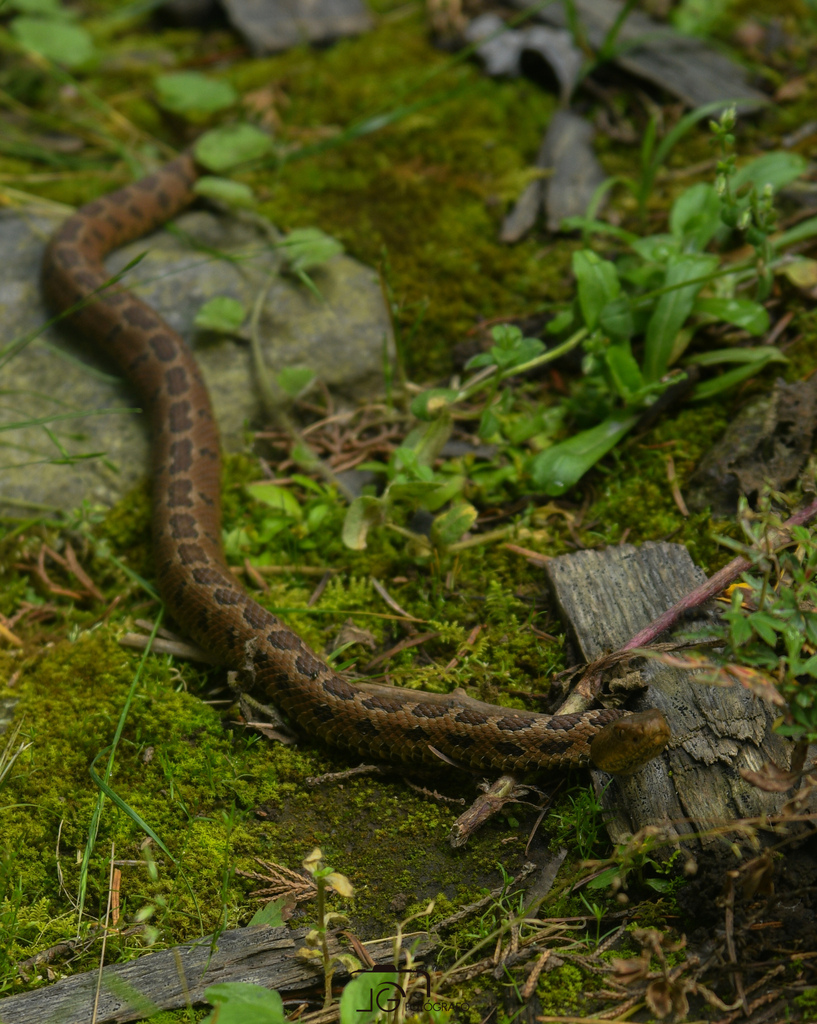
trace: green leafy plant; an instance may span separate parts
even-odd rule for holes
[[[775,236],[774,195],[803,172],[803,160],[793,153],[768,153],[738,169],[733,150],[734,109],[709,124],[720,152],[715,183],[696,183],[675,198],[665,233],[641,236],[587,217],[572,219],[567,226],[614,237],[619,252],[607,259],[588,247],[573,254],[576,297],[567,307],[558,310],[546,330],[558,340],[550,349],[540,339],[524,337],[517,328],[506,325],[492,329],[493,346],[465,365],[473,374],[458,387],[427,389],[413,400],[410,411],[421,420],[437,422],[436,436],[446,436],[453,418],[479,418],[478,437],[498,447],[498,456],[482,483],[491,487],[506,479],[555,497],[566,492],[634,427],[643,413],[670,387],[684,380],[690,367],[700,373],[716,367],[723,372],[700,380],[690,392],[692,401],[709,400],[785,357],[772,345],[689,350],[700,329],[720,321],[756,337],[767,331],[770,321],[762,303],[783,248],[793,240],[791,233]],[[519,379],[581,345],[583,351],[582,374],[568,399],[555,406],[532,401]],[[397,486],[380,497],[361,500],[348,519],[347,543],[361,545],[371,524],[388,522],[392,502],[408,495],[404,473],[411,462],[401,452],[384,472]],[[673,143],[711,110],[709,106],[694,112],[645,161],[645,180],[651,181]],[[410,479],[415,499],[431,495],[446,470],[426,459]],[[728,265],[710,247],[726,245],[738,230],[754,248],[754,257]],[[579,429],[565,440],[555,441],[556,432],[565,420]],[[459,490],[467,494],[480,489],[480,480],[469,475]],[[817,219],[799,227],[798,240],[817,233]],[[755,297],[744,294],[754,283]]]
[[[325,983],[324,1007],[328,1008],[332,1003],[332,979],[339,964],[350,971],[359,970],[361,966],[358,960],[349,954],[341,953],[330,953],[328,939],[330,928],[347,921],[346,915],[329,911],[327,907],[327,891],[330,886],[342,897],[348,899],[353,896],[354,891],[347,877],[324,864],[321,850],[316,847],[303,863],[305,870],[312,876],[317,888],[317,923],[305,938],[306,945],[299,950],[299,954],[302,958],[310,960],[320,959],[323,967]]]
[[[88,64],[97,56],[92,38],[86,30],[75,23],[76,15],[57,0],[13,0],[8,6],[19,13],[9,24],[10,32],[23,48],[67,68],[78,68]]]
[[[234,105],[238,98],[237,93],[229,83],[217,80],[195,71],[183,71],[159,76],[155,80],[157,102],[166,110],[195,121],[200,120]]]
[[[752,512],[744,500],[737,515],[744,535],[743,541],[721,536],[720,541],[751,563],[751,567],[731,590],[731,606],[711,636],[723,642],[723,647],[701,656],[687,655],[685,667],[706,671],[696,679],[721,685],[742,685],[781,710],[775,730],[795,741],[803,755],[809,744],[817,742],[817,535],[804,525],[791,528],[791,544],[779,550],[781,518],[773,507],[771,494],[762,498],[758,512]]]
[[[385,524],[397,532],[405,533],[423,543],[422,539],[400,526],[401,511],[407,515],[418,508],[433,513],[454,499],[452,507],[434,519],[430,530],[437,545],[445,546],[459,539],[476,519],[476,509],[459,497],[464,481],[460,476],[441,477],[432,467],[450,432],[450,418],[441,415],[410,433],[403,444],[395,451],[386,465],[374,462],[362,463],[360,468],[384,474],[388,481],[381,496],[363,495],[355,499],[348,509],[343,528],[343,542],[355,551],[366,548],[368,532],[372,526]],[[430,546],[425,542],[426,554],[430,552]]]
[[[325,300],[307,271],[316,269],[344,251],[342,244],[331,236],[317,228],[295,228],[275,247],[282,251],[286,264],[286,269],[311,291],[320,302]]]
[[[205,998],[216,1008],[206,1016],[201,1024],[285,1024],[286,1017],[281,996],[275,991],[256,984],[233,982],[209,986],[204,992]]]

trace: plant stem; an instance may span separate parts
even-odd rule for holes
[[[718,594],[737,579],[741,574],[751,567],[752,562],[742,557],[737,557],[699,586],[692,591],[633,637],[621,647],[619,653],[648,645],[678,621],[686,612],[699,606]],[[807,524],[817,516],[817,499],[783,523],[776,537],[769,540],[777,546],[783,546],[790,542],[789,532],[793,527]]]

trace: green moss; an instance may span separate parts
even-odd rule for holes
[[[378,132],[247,175],[262,197],[264,211],[284,228],[314,224],[338,236],[353,255],[381,268],[396,297],[397,326],[405,333],[425,314],[407,355],[410,372],[423,381],[450,369],[450,348],[480,318],[518,314],[570,294],[569,263],[578,240],[550,241],[535,236],[512,248],[496,241],[501,214],[522,189],[555,101],[526,81],[489,82],[475,65],[456,64],[428,44],[425,16],[418,12],[324,51],[301,48],[264,60],[244,59],[219,72],[241,91],[271,87],[281,119],[278,141],[288,149],[322,142],[363,117],[422,99],[430,102]],[[432,921],[448,916],[498,882],[497,857],[510,872],[522,862],[527,819],[520,830],[510,811],[491,820],[464,851],[452,852],[446,837],[459,808],[427,801],[397,778],[357,778],[309,789],[305,779],[346,767],[343,756],[320,749],[267,744],[249,735],[233,714],[201,700],[230,701],[222,674],[151,655],[127,716],[110,783],[119,798],[146,821],[173,857],[147,839],[132,814],[106,801],[90,866],[86,914],[92,920],[104,914],[111,847],[123,865],[122,915],[151,908],[161,945],[249,920],[258,903],[248,894],[263,885],[234,872],[260,870],[256,857],[296,869],[315,844],[357,888],[350,909],[354,928],[365,935],[391,933],[394,921],[435,902]],[[500,545],[465,550],[450,560],[413,558],[401,537],[375,530],[365,552],[349,552],[339,538],[345,508],[333,495],[295,489],[303,515],[276,532],[269,508],[248,499],[243,485],[261,476],[252,458],[227,458],[223,476],[225,524],[233,562],[341,568],[312,609],[305,607],[317,578],[297,573],[270,577],[264,604],[280,610],[319,651],[329,647],[347,619],[371,632],[380,651],[400,643],[414,627],[439,635],[384,662],[388,682],[446,692],[456,687],[509,706],[530,706],[521,695],[544,692],[563,659],[562,628],[542,587],[541,572]],[[75,932],[79,866],[98,796],[88,765],[101,771],[140,657],[117,646],[118,636],[142,610],[144,595],[126,596],[101,625],[82,631],[102,614],[52,595],[57,624],[30,629],[39,653],[31,657],[0,655],[2,678],[24,667],[15,689],[25,733],[31,743],[2,792],[0,885],[3,968]],[[514,540],[553,555],[575,542],[563,524],[587,500],[578,538],[589,545],[668,538],[688,544],[694,560],[711,572],[728,557],[707,535],[722,528],[703,514],[684,518],[673,498],[666,470],[671,453],[681,492],[696,462],[729,420],[728,403],[685,410],[622,445],[568,497],[575,504],[523,512]],[[181,145],[184,132],[151,103],[152,76],[168,63],[207,59],[234,44],[228,35],[129,29],[107,34],[110,63],[87,82],[142,132]],[[148,491],[139,487],[111,511],[96,533],[82,527],[92,571],[111,601],[124,581],[104,557],[106,545],[133,570],[151,578]],[[124,161],[109,172],[111,153],[97,140],[65,177],[39,186],[47,196],[79,204],[129,179]],[[569,965],[539,979],[544,1013],[574,1012],[594,981]],[[43,537],[32,532],[22,555],[16,543],[5,548],[1,613],[10,615],[31,593],[29,577],[9,567],[22,557],[34,558]],[[16,98],[61,110],[56,85],[36,69],[4,70],[2,84]],[[802,340],[789,349],[791,380],[815,368],[813,315],[801,315]],[[550,914],[584,914],[568,864],[550,898]],[[649,201],[651,224],[658,224],[684,182],[660,180]],[[634,152],[600,139],[606,170],[633,176]],[[675,168],[711,155],[701,134],[690,136],[668,161]],[[491,915],[455,930],[450,947],[464,953],[494,921]],[[430,784],[470,803],[471,780],[444,778]],[[371,584],[377,578],[417,623],[396,618]],[[42,170],[36,164],[3,155],[0,171],[21,175]],[[111,940],[108,957],[133,957],[143,939]],[[372,652],[358,644],[343,654],[365,664]],[[99,950],[95,947],[70,969],[92,967]],[[656,900],[648,918],[658,925],[667,906]],[[626,220],[633,213],[625,196],[615,201]],[[557,637],[545,642],[529,626]],[[308,904],[297,920],[315,916]]]
[[[792,1000],[794,1004],[802,1013],[804,1019],[817,1017],[817,987],[808,988],[798,995]]]
[[[626,529],[628,543],[668,539],[686,545],[694,562],[710,574],[730,560],[731,554],[712,539],[712,534],[725,532],[726,524],[712,522],[707,512],[684,516],[674,498],[668,475],[669,456],[672,457],[679,489],[682,495],[686,482],[700,459],[727,426],[729,414],[728,406],[721,405],[686,408],[674,417],[664,420],[646,435],[634,438],[619,446],[588,481],[598,495],[590,507],[585,521],[595,524],[586,530],[584,536],[606,544],[619,543]]]
[[[576,966],[567,964],[541,976],[537,986],[537,995],[541,1002],[543,1014],[567,1014],[578,1009],[584,1001],[584,994],[589,978]]]

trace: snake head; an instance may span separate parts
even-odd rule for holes
[[[599,731],[593,739],[590,748],[590,757],[595,766],[611,774],[631,774],[661,753],[671,738],[671,730],[663,713],[656,708],[614,720]]]

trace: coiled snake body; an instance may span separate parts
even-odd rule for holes
[[[111,355],[135,389],[151,423],[153,473],[153,538],[158,586],[169,610],[190,637],[227,667],[240,670],[254,695],[269,697],[304,735],[365,757],[394,762],[441,765],[434,748],[464,768],[517,771],[534,768],[564,768],[588,763],[594,738],[593,759],[609,770],[630,770],[659,753],[669,736],[666,722],[658,711],[624,717],[620,711],[602,709],[553,717],[495,706],[462,696],[430,694],[364,683],[352,683],[334,673],[295,633],[241,590],[227,567],[221,545],[219,437],[207,391],[188,346],[155,311],[124,289],[111,286],[70,317],[70,323]],[[84,206],[64,223],[47,246],[43,267],[43,286],[48,304],[55,310],[66,310],[109,280],[101,261],[108,252],[159,227],[191,202],[197,171],[191,155],[185,153],[146,178]]]

